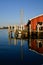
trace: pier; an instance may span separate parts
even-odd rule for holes
[[[41,16],[38,16],[32,19],[28,20],[28,22],[25,26],[25,24],[17,25],[10,25],[6,27],[0,27],[0,31],[2,29],[8,29],[8,34],[9,38],[15,38],[19,39],[23,38],[21,39],[34,38],[43,38],[43,15],[39,15]]]
[[[19,38],[17,39],[23,38],[23,39],[28,37],[28,29],[23,26],[25,25],[17,26],[19,25],[16,25],[12,26],[8,26],[8,36],[11,38]]]

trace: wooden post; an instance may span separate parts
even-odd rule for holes
[[[39,39],[39,29],[40,25],[38,23],[37,27],[38,37]]]
[[[39,42],[40,42],[38,38],[37,42],[37,46],[39,49]]]
[[[31,24],[29,24],[29,29],[30,35],[31,37]]]
[[[10,39],[10,26],[8,26],[8,36]]]

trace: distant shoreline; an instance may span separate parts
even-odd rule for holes
[[[0,31],[2,29],[8,29],[8,27],[0,27]]]

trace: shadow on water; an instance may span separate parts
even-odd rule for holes
[[[30,34],[28,38],[37,39],[43,39],[43,32],[32,32],[31,35]]]

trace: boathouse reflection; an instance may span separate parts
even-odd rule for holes
[[[28,48],[32,50],[37,51],[39,53],[43,54],[43,39],[29,39],[28,42]]]

